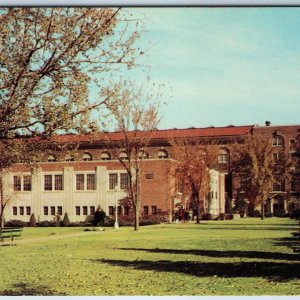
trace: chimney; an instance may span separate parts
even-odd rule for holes
[[[265,126],[270,126],[271,122],[269,121],[265,121]]]

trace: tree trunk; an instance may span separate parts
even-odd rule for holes
[[[196,221],[198,225],[200,223],[201,209],[199,205],[197,205],[197,218]]]
[[[0,228],[2,229],[4,226],[4,209],[5,207],[4,202],[3,185],[3,181],[1,176],[0,178]]]
[[[134,210],[135,208],[135,215],[134,226],[134,230],[137,231],[139,230],[139,205],[135,205]]]
[[[261,205],[261,220],[264,220],[264,200],[262,200]]]
[[[0,228],[1,230],[4,226],[3,210],[3,209],[1,206],[0,219]]]

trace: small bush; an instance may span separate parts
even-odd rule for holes
[[[293,219],[300,220],[300,209],[297,209],[293,211],[290,213],[290,218]]]
[[[62,222],[61,217],[60,215],[56,215],[53,219],[53,223],[54,221],[56,224],[56,226],[60,226]]]
[[[85,223],[92,224],[94,219],[94,215],[88,215],[85,220]]]
[[[51,221],[45,220],[47,221],[41,221],[36,223],[36,226],[39,227],[56,227],[58,226],[56,221]]]
[[[115,221],[114,218],[110,217],[106,217],[104,222],[104,226],[107,227],[112,227],[113,226]]]
[[[140,221],[140,225],[142,226],[149,225],[153,225],[157,224],[166,223],[169,221],[169,217],[168,215],[164,213],[159,213],[161,214],[153,215],[143,216]]]
[[[35,227],[37,222],[35,216],[33,212],[30,217],[29,224],[30,227]]]
[[[207,213],[205,214],[204,214],[202,219],[205,220],[212,220],[213,218],[212,214]]]
[[[259,210],[255,210],[254,213],[254,217],[261,217],[261,212]]]
[[[5,227],[24,227],[28,225],[28,223],[20,220],[10,220],[5,223]]]
[[[66,226],[70,227],[84,227],[85,222],[70,222],[69,225]]]
[[[64,216],[62,223],[61,221],[61,226],[69,226],[70,225],[70,221],[68,215],[68,213],[65,213]]]
[[[220,213],[219,218],[221,220],[225,220],[225,213]]]
[[[159,213],[155,215],[141,216],[140,219],[140,226],[151,225],[159,224],[169,222],[169,216],[165,213]],[[132,215],[119,215],[118,218],[118,222],[119,226],[133,226],[134,224],[134,216]],[[115,220],[115,218],[109,217],[105,218],[105,222],[104,226],[106,226],[110,227],[114,226]]]

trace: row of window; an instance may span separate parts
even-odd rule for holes
[[[285,192],[286,190],[285,180],[279,180],[274,182],[272,188],[273,188],[273,192]],[[291,191],[294,192],[299,192],[300,190],[300,178],[298,175],[297,177],[293,177],[291,181]],[[246,183],[243,182],[243,180],[240,180],[240,185],[242,190],[245,185]]]
[[[169,157],[169,155],[167,151],[163,149],[160,149],[157,153],[157,157],[161,159],[164,159]],[[110,152],[106,151],[104,151],[100,156],[100,160],[111,160],[112,156]],[[91,153],[85,152],[82,157],[82,161],[92,161],[93,157]],[[139,158],[142,159],[148,159],[149,157],[149,153],[145,151],[140,151],[139,154]],[[126,160],[128,160],[128,156],[126,152],[122,150],[119,154],[119,159]],[[48,156],[47,161],[50,162],[55,162],[57,161],[57,157],[53,154],[52,154]],[[75,160],[74,156],[68,153],[65,157],[65,161],[72,162],[70,161],[75,161]]]
[[[220,149],[218,156],[218,162],[221,163],[228,163],[229,159],[229,153],[227,149]],[[283,147],[284,145],[284,140],[282,136],[278,135],[277,135],[272,138],[272,146],[275,147]],[[164,159],[169,157],[169,152],[164,149],[160,149],[157,154],[157,158]],[[111,160],[112,156],[109,151],[103,151],[101,155],[100,156],[100,160]],[[83,162],[84,161],[91,161],[93,160],[93,156],[89,152],[85,152],[82,157]],[[149,153],[145,151],[141,150],[139,154],[139,158],[149,159]],[[123,160],[127,160],[128,156],[126,152],[122,150],[119,154],[119,158]],[[49,162],[53,162],[57,161],[56,155],[52,154],[50,156],[49,154],[47,161]],[[68,153],[65,157],[65,161],[75,161],[74,156]]]
[[[152,207],[147,206],[143,206],[143,215],[149,215],[150,210],[151,208],[151,213],[152,215],[156,215],[157,213],[157,207],[155,206],[150,206]],[[129,207],[123,206],[118,206],[117,211],[118,215],[129,215]],[[114,216],[115,214],[115,206],[109,206],[109,216]]]
[[[95,174],[76,174],[76,180],[75,189],[78,191],[89,191],[96,190],[96,178]],[[129,177],[128,173],[110,173],[109,176],[109,190],[113,190],[118,187],[122,190],[126,190],[129,185]],[[44,175],[44,191],[62,191],[64,188],[63,179],[63,175]],[[13,178],[13,185],[14,191],[32,191],[32,179],[31,175],[14,175]],[[153,179],[153,173],[146,173],[146,179],[149,180]]]
[[[43,215],[47,216],[49,215],[54,216],[58,215],[62,216],[62,206],[43,206]],[[75,206],[75,214],[78,215],[94,215],[95,211],[95,206]],[[29,206],[23,207],[25,206],[16,207],[18,206],[14,206],[12,207],[13,213],[13,215],[31,215],[31,207]],[[118,215],[128,215],[129,213],[129,207],[123,206],[118,206]],[[109,215],[114,217],[115,213],[115,206],[109,206]],[[157,212],[157,207],[155,206],[151,206],[151,214],[156,216]],[[143,209],[143,214],[145,215],[149,215],[149,206],[144,206]]]
[[[18,207],[14,206],[12,209],[13,211],[13,215],[22,215],[20,216],[27,214],[25,215],[29,215],[27,216],[31,215],[31,207],[29,206],[25,206],[27,207],[22,206]]]

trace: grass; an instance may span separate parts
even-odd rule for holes
[[[0,295],[156,295],[196,295],[200,296],[209,295],[300,295],[300,257],[299,253],[293,251],[293,246],[300,242],[293,240],[291,233],[297,230],[297,222],[286,218],[271,218],[263,221],[256,219],[246,219],[226,221],[204,221],[200,224],[169,224],[141,227],[137,233],[128,227],[122,227],[117,231],[109,227],[104,231],[84,231],[84,228],[25,228],[21,240],[16,241],[16,246],[0,246],[1,269],[0,276]],[[8,239],[4,244],[9,244]]]

